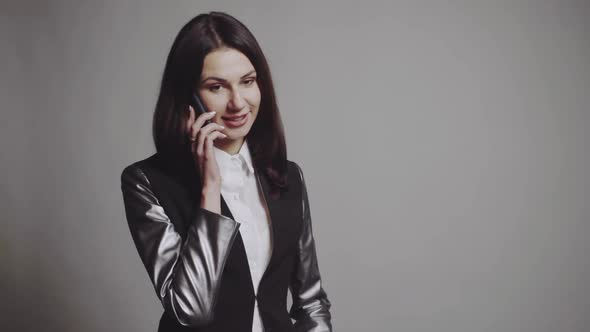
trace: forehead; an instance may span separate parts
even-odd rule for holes
[[[254,67],[248,58],[244,54],[237,50],[230,48],[222,48],[213,51],[206,55],[204,59],[202,72],[201,75],[201,79],[205,79],[210,76],[214,76],[228,80],[239,79],[245,74],[254,69]]]

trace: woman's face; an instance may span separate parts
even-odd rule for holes
[[[215,111],[216,113],[212,121],[226,127],[220,131],[228,136],[224,139],[215,139],[215,145],[232,154],[237,153],[256,118],[261,100],[261,94],[258,86],[254,67],[248,58],[240,51],[230,48],[220,48],[209,53],[204,59],[203,67],[200,79],[199,95],[208,111]]]

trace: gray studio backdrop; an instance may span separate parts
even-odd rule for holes
[[[151,118],[166,57],[178,29],[198,12],[226,10],[251,28],[269,59],[287,134],[288,157],[302,165],[308,186],[321,272],[332,305],[333,321],[336,331],[582,332],[590,330],[590,132],[590,4],[586,1],[385,1],[381,2],[171,1],[16,1],[1,4],[2,67],[1,190],[2,228],[0,236],[2,331],[155,331],[162,310],[133,245],[125,219],[119,177],[125,165],[153,154]]]

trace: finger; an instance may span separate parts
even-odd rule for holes
[[[217,131],[216,131],[207,136],[211,139],[209,140],[214,140],[220,138],[222,139],[227,137],[227,135],[221,132]]]
[[[215,130],[221,130],[225,128],[225,127],[216,123],[212,122],[212,123],[206,125],[199,129],[198,130],[195,135],[194,133],[193,135],[194,126],[191,128],[189,136],[191,142],[195,143],[198,141],[198,137],[202,135],[208,135]]]
[[[197,134],[196,143],[195,141],[196,147],[196,152],[199,159],[200,160],[201,160],[204,154],[203,155],[204,147],[204,140],[206,137],[206,135],[202,135],[199,130],[199,132]]]
[[[189,104],[188,113],[188,119],[186,123],[186,131],[189,135],[193,134],[191,132],[192,125],[195,120],[194,117],[195,117],[194,113],[195,115],[194,109]]]
[[[224,138],[228,136],[224,134],[216,131],[206,137],[205,146],[206,146],[205,155],[206,159],[209,159],[214,158],[214,154],[213,145],[214,140],[218,138]]]
[[[216,131],[220,131],[223,129],[225,129],[225,127],[219,124],[213,122],[211,123],[206,125],[201,128],[200,129],[199,131],[201,135],[208,135]]]
[[[199,137],[206,137],[206,136],[211,134],[211,132],[216,132],[216,130],[221,130],[225,128],[225,127],[213,122],[209,124],[208,124],[201,128],[200,128],[196,134],[196,137],[192,137],[191,140],[197,142],[197,147],[201,147],[196,149],[199,156],[200,156],[202,152],[204,155],[204,151],[202,149],[202,144],[198,143]]]
[[[201,114],[197,117],[195,121],[192,125],[193,133],[197,132],[204,125],[206,121],[211,119],[215,116],[215,112],[214,111]]]
[[[202,128],[197,132],[196,145],[196,150],[197,156],[202,157],[206,156],[205,145],[205,140],[214,135],[213,139],[220,137],[228,137],[220,131],[216,131],[215,129],[221,129],[225,128],[225,127],[215,123],[211,123]],[[221,136],[217,134],[223,135]]]

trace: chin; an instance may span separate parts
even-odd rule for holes
[[[231,129],[224,133],[229,136],[226,138],[232,139],[236,139],[245,138],[249,132],[251,127],[252,126],[246,126],[248,127],[241,128]]]
[[[246,137],[247,136],[241,133],[226,133],[227,137],[223,140],[228,141],[233,141],[242,139]]]

